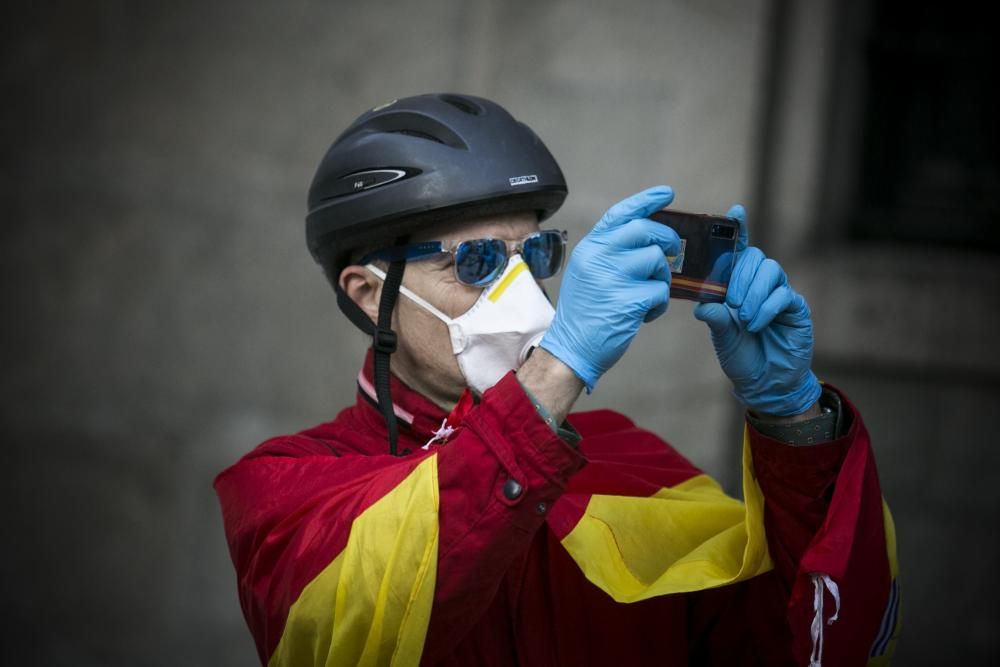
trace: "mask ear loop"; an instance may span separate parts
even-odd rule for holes
[[[403,294],[412,301],[418,304],[444,323],[448,326],[453,320],[427,301],[405,287],[401,286],[398,291]],[[365,268],[385,283],[387,280],[387,274],[373,264],[367,264]]]

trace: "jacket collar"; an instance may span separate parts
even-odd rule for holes
[[[448,414],[438,406],[399,379],[394,374],[390,374],[390,385],[391,397],[401,436],[421,442],[419,446],[430,440],[441,427]],[[364,414],[367,419],[375,421],[380,432],[388,432],[378,405],[374,381],[374,351],[369,347],[362,367],[357,377],[358,391],[357,403],[358,411]]]

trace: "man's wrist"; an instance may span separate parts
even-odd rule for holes
[[[535,350],[543,350],[560,362],[576,376],[586,390],[589,395],[602,374],[600,370],[593,367],[590,363],[562,345],[555,322],[545,335]]]
[[[779,391],[774,387],[753,388],[749,391],[743,391],[734,384],[734,394],[757,418],[780,423],[794,423],[815,417],[820,414],[817,404],[822,393],[822,386],[811,369],[796,385],[795,389]]]
[[[573,447],[577,447],[582,438],[576,430],[569,422],[565,420],[558,424],[555,419],[533,394],[528,388],[521,384],[522,389],[534,406],[538,415],[555,434]]]
[[[517,379],[537,403],[548,413],[555,424],[562,424],[583,389],[584,385],[571,368],[543,348],[535,348],[528,359],[517,371]]]
[[[749,413],[762,422],[778,424],[790,424],[809,420],[822,415],[823,412],[818,399],[808,408],[803,412],[795,415],[785,416],[775,415],[748,409]]]
[[[750,410],[747,411],[747,420],[760,434],[790,445],[808,445],[831,441],[842,436],[844,428],[843,409],[839,396],[834,392],[823,388],[820,399],[805,413],[789,417],[778,417],[761,415]]]

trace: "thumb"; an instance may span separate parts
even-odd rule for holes
[[[718,336],[726,334],[736,326],[733,320],[729,309],[725,304],[719,303],[700,303],[695,307],[693,311],[695,318],[706,323],[714,335]]]

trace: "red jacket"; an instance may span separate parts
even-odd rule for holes
[[[846,436],[828,443],[797,448],[769,439],[748,426],[744,455],[744,504],[725,497],[714,483],[660,438],[610,410],[575,413],[568,420],[582,436],[578,449],[566,444],[544,423],[512,372],[467,413],[446,443],[423,448],[447,415],[393,377],[392,395],[400,425],[400,458],[388,455],[386,426],[374,405],[370,354],[359,378],[358,401],[331,421],[300,433],[268,440],[215,479],[243,610],[264,664],[624,665],[806,665],[822,643],[822,665],[888,664],[898,624],[894,538],[862,419],[843,396]]]

